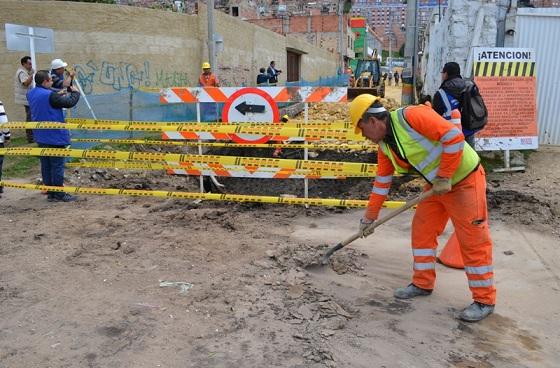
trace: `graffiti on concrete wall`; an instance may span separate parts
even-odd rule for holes
[[[133,88],[156,87],[187,86],[191,85],[187,72],[160,69],[155,71],[151,71],[150,62],[146,61],[140,66],[135,64],[123,62],[112,62],[106,61],[96,62],[91,60],[84,64],[77,64],[75,67],[76,77],[86,94],[90,94],[98,87],[107,86],[117,91],[124,89]]]
[[[247,76],[249,75],[251,69],[250,68],[235,66],[220,66],[218,72],[218,77],[221,86],[241,86],[254,85],[248,80]],[[255,77],[256,80],[256,74]]]

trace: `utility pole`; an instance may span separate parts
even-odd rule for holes
[[[413,85],[412,94],[412,104],[416,103],[417,99],[417,81],[418,57],[418,43],[419,37],[418,14],[418,5],[419,5],[417,0],[415,0],[415,6],[414,29],[414,37],[413,50],[412,57],[413,55],[412,64],[412,87]]]
[[[207,8],[208,30],[208,52],[209,56],[208,60],[210,64],[213,69],[214,74],[216,74],[217,68],[216,61],[215,42],[214,19],[213,15],[214,7],[214,0],[207,0]]]
[[[394,34],[393,33],[393,22],[394,12],[392,8],[391,8],[389,13],[388,26],[387,30],[385,33],[388,35],[389,39],[389,47],[388,64],[387,62],[389,73],[392,73],[392,64],[393,60],[392,51],[392,42]]]
[[[404,54],[406,63],[402,73],[402,104],[407,105],[412,104],[414,97],[413,74],[415,70],[415,60],[416,58],[414,54],[415,50],[416,26],[415,28],[416,18],[417,0],[408,0],[407,3],[406,30],[406,34]]]
[[[338,23],[339,31],[339,42],[340,64],[340,73],[343,74],[344,72],[344,43],[343,32],[344,28],[343,23],[343,12],[344,0],[338,0],[338,5],[339,25]]]

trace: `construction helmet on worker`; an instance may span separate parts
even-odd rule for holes
[[[204,87],[219,87],[219,83],[217,78],[212,72],[210,63],[206,62],[202,62],[202,69],[203,71],[199,77],[199,86]]]
[[[406,287],[396,289],[395,298],[406,299],[431,294],[435,284],[437,239],[451,217],[464,259],[467,280],[474,302],[460,313],[459,318],[472,322],[481,320],[493,312],[496,298],[492,261],[492,242],[487,224],[486,183],[485,173],[477,154],[470,146],[465,144],[464,137],[460,129],[436,113],[431,107],[424,105],[403,107],[391,112],[384,107],[380,98],[369,94],[357,96],[351,103],[349,109],[350,120],[356,132],[379,144],[376,176],[365,213],[360,220],[359,232],[364,235],[377,218],[391,187],[393,173],[408,174],[419,173],[428,183],[434,194],[421,202],[417,207],[412,224],[413,275],[411,284]]]

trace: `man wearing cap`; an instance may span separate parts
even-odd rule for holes
[[[211,71],[211,66],[208,62],[204,62],[202,65],[202,69],[203,71],[200,76],[199,79],[199,86],[204,87],[219,87],[219,83],[216,77]]]
[[[461,95],[466,86],[464,79],[460,76],[460,67],[458,63],[454,62],[447,62],[444,66],[441,72],[442,82],[439,89],[434,95],[432,104],[435,111],[446,119],[449,120],[460,120],[461,100]],[[474,134],[477,132],[466,129],[462,129],[465,140],[470,146],[474,148],[475,139]]]
[[[349,115],[356,132],[379,144],[377,172],[367,208],[360,222],[361,234],[376,220],[390,189],[394,170],[401,174],[418,173],[424,178],[434,194],[420,203],[416,210],[412,224],[413,275],[411,284],[395,291],[395,298],[404,299],[430,295],[435,285],[436,274],[435,269],[437,238],[443,231],[448,220],[452,220],[459,240],[469,286],[474,302],[460,313],[459,318],[471,322],[480,321],[493,312],[496,298],[496,290],[493,283],[492,244],[487,223],[486,178],[478,156],[470,146],[464,144],[464,137],[461,131],[426,105],[408,106],[389,113],[377,97],[364,93],[350,103]]]
[[[54,59],[51,63],[51,72],[50,72],[53,82],[52,89],[59,91],[72,85],[72,82],[75,74],[73,71],[69,72],[67,76],[65,77],[66,68],[68,64],[60,59]]]
[[[202,73],[200,74],[198,83],[199,87],[219,87],[219,83],[217,78],[211,71],[211,66],[207,61],[202,64]],[[200,102],[201,121],[219,121],[219,116],[218,112],[217,103],[213,102]]]

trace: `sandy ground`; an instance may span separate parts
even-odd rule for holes
[[[204,202],[197,205],[189,201],[95,196],[83,196],[78,203],[48,203],[42,194],[7,188],[1,203],[0,230],[0,367],[11,367],[436,367],[557,367],[560,360],[560,309],[559,186],[560,182],[559,149],[546,148],[532,155],[526,173],[489,175],[489,196],[498,300],[496,313],[477,325],[458,322],[455,314],[471,302],[464,272],[438,266],[438,285],[431,297],[409,302],[394,300],[393,289],[409,282],[411,262],[409,243],[411,212],[402,215],[367,239],[360,240],[334,257],[332,267],[320,272],[308,272],[304,267],[326,249],[354,232],[361,211]],[[168,288],[163,281],[188,283]]]

